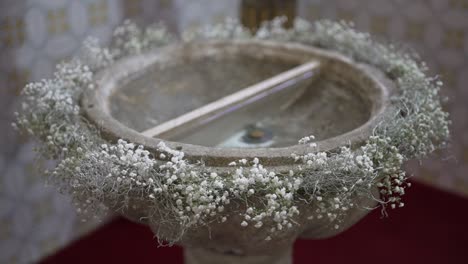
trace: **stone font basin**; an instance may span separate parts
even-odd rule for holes
[[[346,57],[336,53],[298,44],[250,40],[240,41],[209,41],[174,45],[123,59],[99,74],[96,89],[85,94],[82,102],[87,118],[101,129],[105,137],[111,140],[124,139],[144,146],[158,157],[157,145],[162,139],[171,148],[183,151],[187,159],[194,162],[202,160],[205,165],[221,173],[232,171],[228,164],[234,160],[258,158],[264,166],[274,168],[278,171],[295,171],[299,169],[290,154],[304,154],[310,152],[309,146],[297,144],[298,139],[313,134],[316,138],[317,148],[323,151],[333,151],[344,145],[358,145],[372,134],[372,130],[385,115],[391,111],[390,97],[394,91],[392,82],[385,77],[383,73],[370,66],[358,63]],[[306,219],[307,213],[316,209],[314,204],[298,203],[301,213],[295,220],[298,224],[271,241],[264,241],[266,231],[252,227],[243,228],[239,226],[239,216],[232,215],[226,223],[217,223],[189,231],[182,237],[181,244],[189,248],[186,252],[188,263],[289,263],[292,243],[299,237],[318,239],[332,236],[346,229],[369,212],[363,209],[348,210],[344,224],[337,229],[320,220]],[[292,84],[295,89],[289,89],[205,124],[200,125],[193,129],[158,137],[147,137],[141,132],[242,89],[312,60],[320,61],[320,65],[311,80]],[[156,222],[141,218],[150,205],[135,197],[130,208],[120,212],[128,218],[147,224]],[[250,144],[248,140],[241,144],[231,144],[233,140],[246,140],[244,135],[252,124],[260,125],[263,135],[268,134],[267,144]],[[361,208],[374,206],[374,201],[369,199],[355,199]],[[171,233],[171,226],[150,224],[153,230]],[[244,204],[234,202],[225,210],[234,212]]]

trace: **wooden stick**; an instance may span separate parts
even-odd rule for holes
[[[279,85],[292,80],[304,78],[305,74],[310,73],[305,77],[309,78],[320,66],[320,62],[316,61],[311,61],[279,74],[234,93],[229,95],[175,118],[158,125],[145,131],[141,132],[144,136],[151,137],[160,136],[171,132],[178,128],[192,125],[196,122],[206,123],[213,119],[213,117],[220,113],[225,115],[226,110],[235,107],[237,110],[236,104],[240,107],[254,103],[257,96],[264,97],[275,93]]]

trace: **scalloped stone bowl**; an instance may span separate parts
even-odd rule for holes
[[[206,165],[222,173],[227,173],[233,169],[227,165],[232,161],[257,157],[264,166],[277,171],[299,170],[290,154],[304,154],[311,151],[307,146],[296,144],[299,138],[312,134],[316,136],[318,150],[330,151],[349,144],[358,144],[368,137],[377,123],[391,110],[390,98],[395,86],[383,73],[368,65],[361,64],[337,53],[298,44],[250,40],[240,41],[212,41],[180,44],[162,48],[145,54],[125,58],[99,74],[96,89],[85,94],[82,103],[88,119],[98,125],[107,139],[114,140],[121,138],[144,146],[152,152],[157,152],[157,144],[163,139],[169,147],[183,151],[188,160],[194,162],[203,160]],[[286,110],[276,111],[287,96],[275,98],[257,106],[253,112],[261,112],[274,136],[274,143],[268,147],[232,148],[219,146],[215,139],[221,134],[249,123],[258,116],[241,112],[228,122],[238,126],[226,129],[227,124],[221,120],[208,125],[195,139],[191,133],[171,138],[149,138],[140,132],[232,93],[311,60],[320,61],[319,72],[313,82],[302,84],[305,90]],[[336,235],[348,228],[368,213],[368,209],[350,209],[338,230],[326,220],[307,220],[307,213],[316,210],[315,205],[296,202],[301,214],[294,219],[298,224],[274,237],[272,241],[265,241],[271,223],[264,223],[266,228],[240,227],[241,217],[232,213],[226,223],[215,223],[186,232],[179,244],[187,248],[185,252],[187,263],[290,263],[292,243],[298,238],[321,239]],[[140,200],[131,198],[131,208],[120,213],[133,220],[147,224],[151,222],[141,218],[150,205]],[[374,200],[357,198],[355,202],[360,208],[373,207]],[[169,234],[173,231],[170,226],[152,224],[151,229]],[[245,206],[241,203],[231,203],[231,208],[227,208],[228,214]],[[261,109],[272,111],[270,116]]]

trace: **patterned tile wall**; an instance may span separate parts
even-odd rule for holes
[[[86,35],[93,35],[105,42],[109,39],[112,28],[125,18],[131,18],[142,24],[162,20],[176,33],[183,29],[223,20],[225,16],[238,17],[240,0],[84,0],[80,1],[62,0],[1,0],[0,5],[0,263],[30,263],[51,252],[95,225],[94,223],[82,224],[76,216],[73,207],[67,199],[50,188],[45,187],[36,171],[32,167],[32,143],[9,130],[16,96],[26,82],[50,76],[56,63],[73,55]],[[436,158],[424,162],[423,167],[410,166],[420,179],[457,192],[468,194],[468,108],[466,102],[468,98],[468,0],[299,0],[297,12],[301,17],[311,20],[322,18],[342,19],[354,21],[359,29],[369,31],[380,37],[405,45],[419,52],[434,73],[440,73],[447,84],[445,92],[452,99],[446,106],[453,118],[454,143],[451,149],[442,153],[443,160]]]
[[[120,22],[122,15],[120,3],[105,0],[65,1],[32,0],[28,1],[0,1],[0,8],[0,263],[32,263],[90,229],[95,227],[96,223],[83,224],[76,216],[74,207],[67,198],[59,194],[52,188],[46,187],[33,165],[34,156],[32,152],[33,144],[26,139],[15,134],[10,128],[15,101],[14,99],[26,82],[41,79],[50,76],[56,63],[71,56],[79,47],[85,36],[94,35],[105,41],[109,38],[112,28]]]

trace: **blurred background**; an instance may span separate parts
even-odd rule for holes
[[[250,27],[255,27],[262,19],[269,19],[276,15],[298,16],[311,21],[326,18],[353,21],[358,29],[373,33],[376,37],[398,43],[417,51],[428,64],[432,73],[441,75],[445,83],[444,94],[451,98],[446,107],[453,121],[453,143],[450,149],[442,152],[421,164],[408,164],[409,170],[415,174],[415,181],[422,181],[445,191],[468,197],[468,92],[468,0],[333,0],[258,1],[240,0],[84,0],[80,1],[64,0],[0,0],[0,263],[31,263],[67,245],[70,241],[95,228],[99,223],[80,222],[69,200],[44,184],[39,172],[33,168],[34,155],[32,151],[33,143],[12,131],[11,123],[19,92],[26,83],[51,76],[56,63],[71,57],[77,51],[85,37],[93,35],[106,44],[114,27],[128,17],[142,25],[161,20],[175,33],[205,24],[221,22],[227,17],[237,18]],[[260,8],[271,11],[259,12]],[[267,9],[273,5],[276,9]]]

